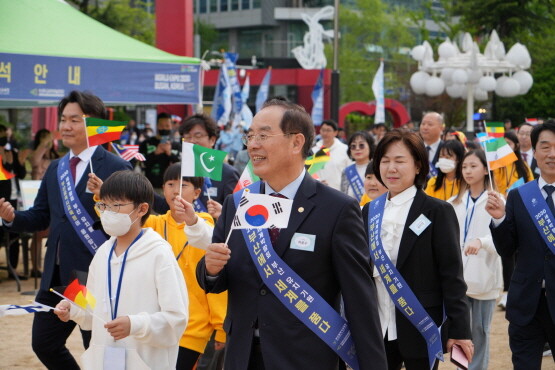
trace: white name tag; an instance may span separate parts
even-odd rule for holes
[[[106,346],[104,353],[104,363],[103,370],[125,370],[126,366],[125,367],[126,361],[126,352],[125,347],[118,347]]]
[[[315,247],[315,235],[299,233],[295,233],[291,241],[290,248],[291,249],[313,252]]]
[[[431,223],[431,222],[427,217],[422,214],[413,222],[413,223],[409,228],[417,235],[419,236]]]

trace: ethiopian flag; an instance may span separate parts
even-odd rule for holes
[[[486,151],[486,156],[490,166],[490,170],[492,171],[496,169],[504,167],[518,160],[515,154],[504,138],[500,138],[492,142],[488,142],[484,144]]]
[[[12,173],[6,170],[3,166],[2,158],[0,155],[0,181],[4,180],[8,180],[14,177],[15,175]]]
[[[505,128],[504,130],[504,124],[501,122],[488,122],[490,123],[486,123],[486,131],[489,137],[502,138],[504,137]]]
[[[90,117],[85,117],[85,120],[89,147],[102,144],[120,139],[121,133],[126,127],[126,123],[122,122],[113,121]]]
[[[209,177],[209,178],[217,181],[221,181],[222,177],[223,166],[227,153],[223,151],[207,148],[199,145],[183,142],[182,147],[181,176],[186,177]]]

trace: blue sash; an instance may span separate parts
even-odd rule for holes
[[[289,311],[301,321],[320,338],[333,350],[354,370],[360,369],[348,324],[328,303],[278,256],[273,249],[267,229],[241,229],[246,244],[254,264],[260,276],[264,283]],[[256,182],[247,187],[254,195],[259,192],[261,182]],[[233,194],[236,208],[238,208],[244,189]]]
[[[549,249],[555,255],[555,227],[554,223],[555,219],[538,185],[538,180],[534,180],[519,187],[517,189],[521,196],[526,209],[538,231]]]
[[[364,192],[364,184],[362,179],[358,173],[356,169],[356,163],[345,168],[345,173],[351,187],[353,191],[358,202],[360,202]]]
[[[107,239],[105,235],[99,230],[94,230],[92,226],[94,222],[83,206],[75,190],[74,181],[69,170],[69,153],[60,159],[57,170],[58,181],[60,189],[64,212],[70,223],[79,237],[93,255],[97,252],[96,251]]]
[[[193,205],[196,213],[208,213],[206,205],[202,202],[201,198],[199,197],[193,201]],[[210,178],[206,177],[205,176],[201,194],[201,195],[205,194],[208,195],[209,187],[211,187],[211,182]]]
[[[443,361],[443,353],[440,330],[433,320],[427,313],[417,298],[396,268],[384,250],[381,240],[381,225],[388,192],[381,196],[370,203],[368,222],[368,228],[370,251],[371,257],[377,269],[389,295],[396,307],[411,323],[421,334],[427,343],[430,369],[434,366],[436,358]]]

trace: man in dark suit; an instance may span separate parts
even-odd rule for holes
[[[437,171],[435,165],[438,160],[442,142],[441,137],[444,127],[444,122],[443,117],[440,113],[434,112],[428,112],[423,117],[419,127],[419,132],[424,142],[428,154],[428,158],[430,165],[430,177],[437,175]]]
[[[65,213],[59,183],[58,168],[65,157],[52,162],[46,171],[33,207],[27,211],[15,211],[8,201],[0,198],[0,216],[11,231],[18,232],[33,232],[50,228],[40,290],[36,297],[36,301],[55,307],[61,298],[48,291],[51,287],[69,284],[73,270],[87,271],[93,255],[77,233]],[[91,161],[94,173],[103,180],[115,171],[132,169],[130,163],[108,152],[102,146],[88,147],[83,115],[99,118],[106,118],[106,110],[101,100],[92,94],[73,91],[59,103],[60,129],[64,146],[70,149],[69,156],[69,165],[75,184],[75,192],[83,207],[79,211],[88,213],[94,221],[98,219],[94,210],[93,194],[86,190]],[[63,323],[52,312],[36,313],[33,324],[32,344],[33,349],[44,365],[51,369],[79,369],[78,365],[64,344],[76,325],[72,321]],[[84,345],[88,347],[91,332],[82,332]]]
[[[372,280],[368,246],[365,236],[358,204],[351,198],[314,180],[304,169],[304,160],[309,153],[314,134],[311,118],[302,107],[277,98],[266,102],[254,120],[245,138],[255,173],[266,181],[255,185],[261,193],[293,199],[292,211],[287,228],[281,230],[272,243],[276,254],[338,312],[340,297],[343,298],[345,314],[351,331],[360,369],[383,369],[387,367],[378,316],[375,285]],[[222,244],[230,230],[236,210],[233,197],[227,197],[206,256],[197,266],[197,280],[207,292],[218,293],[228,289],[229,295],[228,311],[224,327],[228,335],[225,369],[338,369],[339,357],[330,347],[286,308],[263,282],[250,256],[241,231],[232,232],[228,245]],[[307,243],[300,247],[295,238],[303,235]]]
[[[515,369],[540,369],[544,344],[548,341],[551,348],[555,348],[555,256],[541,235],[528,212],[526,206],[531,206],[533,202],[524,202],[520,190],[509,192],[506,207],[500,196],[494,192],[488,193],[488,202],[486,208],[493,218],[490,226],[496,249],[501,256],[516,256],[516,263],[509,289],[506,310],[506,317],[509,322],[509,340],[512,353],[512,360]],[[553,205],[553,186],[555,182],[555,121],[551,120],[544,124],[535,126],[531,133],[531,141],[534,152],[534,157],[541,171],[540,178],[525,185],[522,187],[538,187],[551,212],[555,213]]]

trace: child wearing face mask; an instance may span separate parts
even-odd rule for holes
[[[91,315],[90,308],[86,311],[64,300],[57,305],[54,313],[63,321],[74,320],[83,330],[93,330],[90,346],[80,359],[85,369],[102,369],[107,364],[118,364],[121,368],[134,369],[175,369],[178,352],[178,344],[188,321],[188,297],[185,282],[169,243],[153,230],[141,228],[150,213],[154,196],[152,185],[143,175],[130,171],[119,171],[112,174],[100,188],[100,202],[96,204],[104,231],[111,236],[97,251],[90,265],[86,288],[97,300]]]
[[[462,178],[461,165],[465,152],[464,144],[456,140],[450,140],[445,142],[444,142],[440,148],[440,153],[439,158],[435,166],[439,170],[437,176],[430,179],[427,184],[425,191],[427,195],[446,201],[459,193],[460,183]]]

